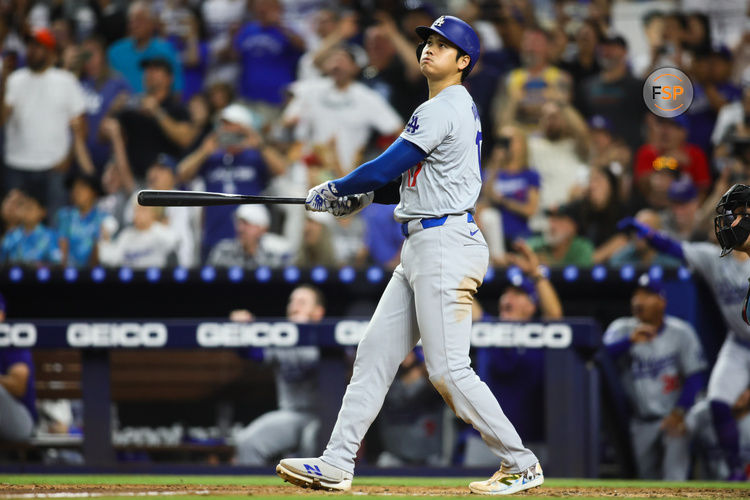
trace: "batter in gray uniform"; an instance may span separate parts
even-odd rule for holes
[[[471,367],[469,355],[473,296],[482,281],[488,266],[488,248],[472,214],[481,189],[480,160],[482,133],[477,108],[461,82],[479,57],[479,39],[471,27],[456,17],[442,16],[430,26],[416,29],[423,42],[417,49],[421,69],[429,84],[429,100],[416,109],[398,140],[381,156],[363,165],[345,177],[317,186],[310,191],[306,204],[308,210],[329,211],[339,216],[350,213],[379,197],[383,186],[399,176],[399,203],[394,214],[407,238],[401,252],[401,264],[396,268],[359,345],[353,374],[329,442],[321,458],[285,459],[276,467],[279,476],[298,486],[347,491],[351,486],[355,456],[361,441],[378,412],[399,365],[421,337],[429,379],[455,413],[475,427],[503,465],[490,479],[469,484],[471,492],[486,494],[510,494],[543,484],[543,473],[534,454],[525,446],[488,387],[479,379]]]
[[[692,407],[697,393],[704,388],[706,364],[702,348],[696,333],[689,323],[674,317],[664,315],[666,300],[661,284],[649,279],[648,275],[642,275],[631,301],[633,316],[616,319],[605,332],[604,344],[617,363],[623,385],[631,403],[632,413],[630,422],[631,438],[639,479],[687,480],[690,463],[689,439],[684,423],[684,414]]]

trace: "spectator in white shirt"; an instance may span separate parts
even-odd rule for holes
[[[361,48],[351,45],[341,45],[330,52],[323,65],[323,69],[328,78],[299,81],[292,85],[293,99],[284,111],[284,123],[289,126],[296,126],[295,134],[298,141],[311,145],[329,143],[334,138],[341,170],[337,175],[344,175],[361,162],[360,156],[369,139],[372,129],[385,136],[400,134],[404,124],[401,118],[382,96],[355,80],[366,63],[366,55]]]
[[[101,238],[98,247],[100,261],[103,265],[112,267],[123,266],[135,269],[144,269],[152,267],[166,267],[177,248],[178,237],[168,226],[160,222],[164,214],[164,210],[160,207],[149,207],[136,204],[134,209],[133,220],[133,225],[125,228],[119,233],[116,239],[112,240],[106,228],[102,227]]]
[[[30,39],[27,51],[27,67],[19,69],[9,75],[3,74],[5,92],[2,111],[2,121],[5,125],[5,190],[26,186],[44,193],[48,203],[48,214],[53,215],[66,201],[67,192],[64,187],[63,176],[70,165],[71,155],[71,134],[74,157],[80,169],[90,175],[95,173],[85,142],[85,103],[83,90],[73,74],[54,67],[56,40],[49,29],[36,29]]]

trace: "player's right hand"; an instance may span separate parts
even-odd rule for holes
[[[652,340],[657,334],[657,329],[653,326],[649,324],[644,323],[640,323],[636,327],[632,333],[630,338],[632,343],[648,342]]]
[[[339,197],[334,193],[334,189],[331,182],[325,182],[312,188],[308,193],[305,203],[305,208],[309,211],[321,212],[330,211],[332,203],[337,201]]]

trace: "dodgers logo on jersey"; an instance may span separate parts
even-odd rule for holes
[[[411,119],[405,128],[407,133],[414,134],[419,128],[418,121],[418,117],[417,115],[413,115]]]

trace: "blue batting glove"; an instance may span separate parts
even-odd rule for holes
[[[309,190],[305,203],[305,206],[308,211],[323,212],[328,211],[333,203],[337,201],[338,197],[335,193],[335,188],[332,182],[325,182]]]

